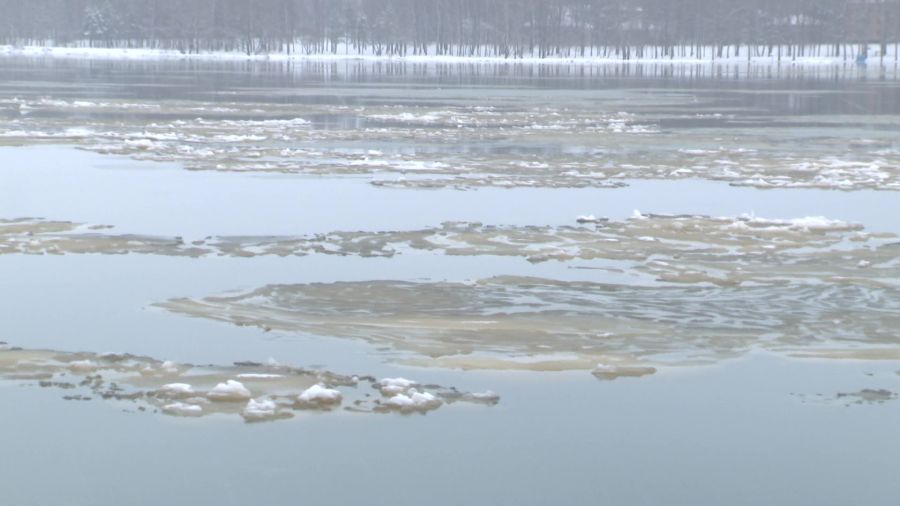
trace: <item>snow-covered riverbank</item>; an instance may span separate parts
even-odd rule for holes
[[[542,65],[677,64],[780,65],[852,65],[864,47],[854,44],[795,47],[787,46],[746,46],[675,48],[672,53],[668,48],[651,47],[611,49],[607,48],[594,48],[582,52],[578,47],[561,51],[562,56],[535,56],[509,57],[493,54],[488,49],[469,52],[452,50],[447,54],[437,54],[436,48],[427,48],[424,53],[386,54],[371,49],[358,51],[341,43],[334,52],[318,53],[294,52],[273,52],[254,54],[235,51],[213,51],[185,52],[177,50],[146,47],[91,47],[86,41],[58,47],[51,42],[44,45],[0,45],[0,55],[35,57],[152,60],[192,59],[196,60],[251,61],[374,61],[443,64],[519,64]],[[896,45],[887,45],[883,54],[879,45],[873,44],[868,47],[867,65],[898,65],[898,53]]]

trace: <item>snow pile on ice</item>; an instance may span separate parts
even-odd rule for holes
[[[238,379],[251,380],[268,380],[279,379],[285,376],[280,374],[256,373],[245,373],[237,375]]]
[[[203,407],[196,405],[188,404],[180,402],[176,402],[171,404],[165,405],[162,409],[164,413],[175,416],[194,417],[202,416],[203,412]]]
[[[342,395],[338,390],[327,388],[320,384],[316,384],[302,392],[298,397],[296,403],[298,407],[305,408],[320,408],[338,405],[342,402]]]
[[[191,385],[186,383],[171,383],[162,386],[159,391],[159,394],[166,397],[185,397],[194,395],[194,391]]]
[[[217,384],[207,395],[210,400],[228,402],[243,401],[251,398],[251,392],[240,382],[233,380],[227,380],[226,382]]]
[[[167,360],[158,365],[150,364],[146,365],[142,371],[144,374],[155,375],[171,375],[178,374],[180,370],[177,364]]]
[[[398,410],[402,412],[425,412],[431,410],[436,409],[442,405],[442,401],[432,394],[428,392],[420,392],[413,388],[410,388],[407,394],[400,393],[393,396],[384,401],[383,405],[390,409]]]
[[[243,411],[242,415],[246,421],[260,421],[273,419],[279,416],[278,405],[273,401],[266,399],[257,400],[253,399],[250,399]]]
[[[414,381],[399,377],[395,378],[383,378],[374,385],[387,399],[381,402],[382,409],[405,412],[424,412],[436,409],[442,405],[443,401],[430,392],[420,391],[414,387],[418,384]]]
[[[414,381],[399,377],[397,378],[385,378],[379,381],[377,387],[384,395],[391,395],[405,393],[418,383]]]

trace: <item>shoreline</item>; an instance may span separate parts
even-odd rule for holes
[[[858,66],[853,57],[849,56],[782,57],[774,56],[676,57],[622,58],[598,56],[568,57],[543,57],[462,56],[429,54],[425,55],[383,55],[346,52],[309,54],[305,53],[279,53],[250,54],[226,51],[210,51],[187,53],[172,49],[134,48],[107,48],[74,46],[0,45],[0,56],[7,57],[72,58],[82,58],[112,60],[169,60],[322,63],[355,62],[379,63],[504,65],[567,66],[654,65],[668,65],[789,66],[815,67]],[[883,58],[872,51],[866,64],[859,67],[883,68],[900,64],[890,48]],[[711,48],[705,48],[701,54],[714,54]]]

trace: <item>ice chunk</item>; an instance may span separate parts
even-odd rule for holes
[[[412,386],[416,385],[416,382],[403,378],[400,377],[396,378],[385,378],[379,381],[378,387],[384,395],[392,395],[407,392]]]
[[[769,227],[773,229],[786,228],[799,231],[818,232],[834,232],[859,230],[863,228],[860,224],[831,219],[820,216],[810,216],[786,220],[761,218],[751,215],[742,215],[735,225],[740,225],[744,223],[760,227]]]
[[[653,367],[636,365],[614,364],[604,364],[600,363],[596,367],[591,373],[597,378],[603,380],[612,380],[621,377],[639,377],[653,374],[658,371]]]
[[[283,378],[284,376],[280,374],[254,373],[246,373],[237,375],[238,379],[253,380],[269,380]]]
[[[397,394],[383,402],[389,408],[399,410],[404,412],[419,411],[423,412],[438,408],[443,402],[432,394],[428,392],[420,392],[413,388],[408,390],[408,394]]]
[[[171,384],[166,384],[161,387],[159,393],[164,396],[172,397],[193,396],[194,392],[190,384],[182,383],[169,383]]]
[[[164,413],[175,416],[194,417],[202,416],[203,412],[203,408],[200,406],[180,402],[176,402],[171,404],[165,405],[162,409]]]
[[[266,399],[255,400],[251,398],[241,415],[248,421],[252,421],[267,420],[275,417],[278,413],[278,405],[273,401]]]
[[[340,404],[342,400],[342,395],[339,390],[327,388],[320,384],[316,384],[302,392],[297,399],[297,406],[307,408],[318,408],[334,406]]]
[[[471,392],[470,396],[472,400],[480,402],[489,403],[494,403],[499,402],[500,396],[496,393],[490,390],[489,391],[472,393]]]
[[[226,382],[217,384],[207,395],[210,400],[228,402],[243,401],[251,398],[251,392],[240,382],[233,380],[227,380]]]
[[[171,361],[165,361],[157,366],[153,364],[149,364],[142,369],[142,374],[153,375],[174,375],[180,372],[179,366],[175,363]]]

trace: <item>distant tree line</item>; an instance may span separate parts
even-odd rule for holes
[[[0,0],[0,41],[9,44],[79,44],[103,47],[145,47],[175,49],[188,53],[215,50],[240,51],[249,54],[272,53],[346,53],[388,55],[430,54],[463,56],[540,57],[607,56],[621,59],[771,55],[785,56],[845,56],[863,44],[880,45],[881,53],[900,42],[900,0],[23,0]]]

